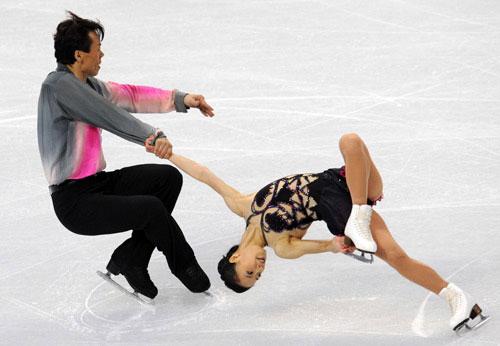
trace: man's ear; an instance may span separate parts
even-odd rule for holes
[[[75,50],[74,55],[74,59],[75,57],[76,62],[81,62],[82,58],[81,52],[79,50]]]

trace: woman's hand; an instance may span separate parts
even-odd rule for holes
[[[147,152],[154,153],[158,157],[164,159],[169,159],[173,152],[172,149],[172,145],[168,139],[164,137],[165,138],[157,138],[154,146],[152,143],[156,137],[153,133],[152,135],[148,137],[144,143]]]

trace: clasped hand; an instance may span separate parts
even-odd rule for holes
[[[158,157],[162,159],[169,159],[173,152],[173,147],[170,141],[166,138],[158,138],[155,143],[155,145],[151,145],[154,140],[155,136],[154,134],[149,136],[144,143],[147,152],[154,153]]]

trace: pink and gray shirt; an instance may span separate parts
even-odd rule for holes
[[[68,179],[80,179],[104,170],[106,165],[101,146],[101,130],[106,130],[132,142],[142,145],[147,138],[158,130],[132,116],[129,112],[138,113],[158,113],[169,112],[175,109],[178,112],[188,112],[184,102],[185,93],[175,90],[164,90],[152,87],[128,85],[101,81],[90,76],[85,83],[81,81],[64,65],[58,64],[56,71],[50,73],[42,85],[38,106],[38,144],[44,170],[49,185],[58,184]]]

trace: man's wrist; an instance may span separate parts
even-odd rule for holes
[[[154,138],[152,139],[151,144],[153,146],[155,145],[157,140],[161,138],[167,138],[164,132],[163,131],[158,129],[159,130],[156,130],[154,134]]]
[[[178,112],[187,113],[187,110],[191,107],[187,106],[184,102],[184,98],[189,94],[178,90],[175,90],[174,102],[175,110]]]

